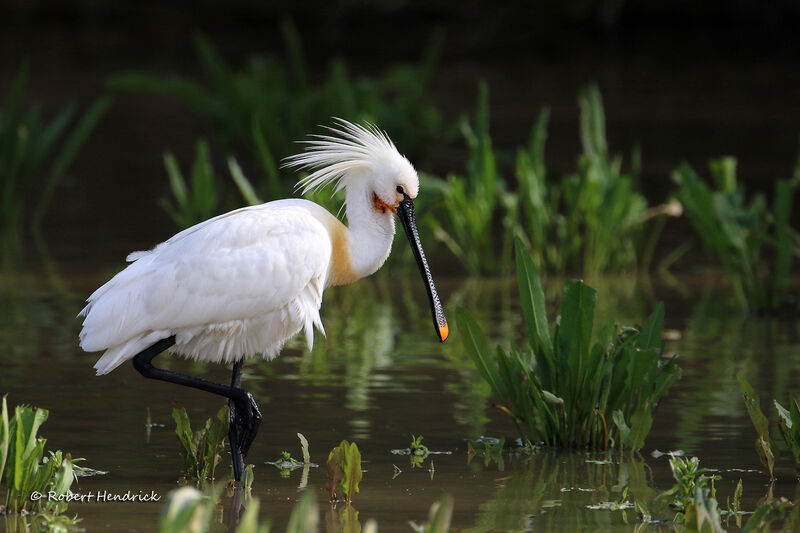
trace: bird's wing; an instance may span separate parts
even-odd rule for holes
[[[330,238],[324,226],[302,206],[265,204],[235,212],[202,224],[199,228],[181,234],[145,253],[93,294],[83,312],[86,316],[81,334],[81,346],[88,351],[102,350],[151,331],[194,327],[259,317],[284,306],[310,287],[320,302],[331,257]]]

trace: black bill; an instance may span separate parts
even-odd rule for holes
[[[404,198],[396,208],[397,214],[403,226],[423,278],[426,283],[426,287],[430,302],[436,332],[442,342],[448,337],[449,331],[446,318],[421,244],[416,224],[414,206],[413,202],[409,196],[404,194]]]

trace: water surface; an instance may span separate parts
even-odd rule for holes
[[[749,377],[769,411],[773,397],[784,403],[800,383],[797,328],[795,322],[742,316],[727,305],[724,290],[713,288],[714,277],[687,278],[667,284],[657,280],[613,279],[587,280],[599,290],[598,326],[616,316],[625,323],[641,322],[659,299],[666,300],[667,353],[678,352],[683,375],[660,406],[644,451],[631,459],[612,454],[543,450],[530,456],[504,455],[502,465],[467,455],[466,439],[485,435],[515,440],[514,426],[492,403],[490,392],[470,363],[453,323],[449,342],[438,344],[420,280],[383,276],[327,292],[322,312],[328,338],[318,335],[314,350],[309,352],[299,340],[290,344],[275,362],[250,361],[243,380],[262,406],[265,421],[246,461],[255,465],[254,495],[261,500],[261,517],[273,519],[273,530],[281,531],[303,489],[314,492],[323,511],[328,512],[324,468],[310,469],[307,488],[300,489],[300,470],[286,477],[264,462],[276,459],[284,449],[300,458],[298,431],[309,440],[312,461],[324,464],[328,451],[343,439],[356,440],[364,461],[364,478],[353,504],[362,526],[369,517],[377,520],[381,531],[410,531],[408,520],[423,521],[431,504],[446,493],[455,499],[454,529],[467,531],[606,530],[630,531],[640,522],[636,511],[595,510],[589,507],[620,499],[625,488],[645,499],[673,485],[666,457],[652,458],[652,450],[679,450],[701,457],[701,465],[721,470],[717,497],[723,509],[739,478],[744,482],[743,508],[752,510],[769,488],[753,446],[755,435],[745,411],[735,376],[740,370]],[[80,323],[75,317],[85,297],[120,266],[86,263],[30,270],[7,265],[0,288],[0,392],[8,393],[10,406],[25,402],[48,409],[51,416],[40,432],[48,439],[47,448],[68,451],[108,475],[81,479],[75,492],[157,493],[161,503],[99,502],[70,504],[70,514],[78,513],[86,530],[154,531],[167,494],[181,483],[179,447],[170,413],[173,404],[185,405],[195,424],[213,415],[223,402],[209,394],[143,378],[128,364],[103,377],[95,377],[92,366],[98,355],[83,353],[76,344]],[[440,278],[441,293],[451,315],[457,305],[469,307],[492,337],[505,344],[520,341],[523,330],[512,279],[465,280]],[[157,361],[167,368],[221,382],[228,381],[230,369],[162,356]],[[412,435],[423,435],[429,449],[450,453],[430,456],[422,468],[413,468],[407,457],[390,454],[391,449],[408,447]],[[773,493],[794,499],[797,486],[790,455],[784,452]],[[225,531],[231,512],[231,499],[222,497],[218,530]],[[562,281],[553,279],[545,291],[556,310]],[[226,456],[217,477],[226,481],[230,467]],[[146,431],[146,409],[158,426]]]

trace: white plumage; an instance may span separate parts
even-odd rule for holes
[[[258,354],[267,359],[275,357],[288,339],[303,329],[311,347],[314,326],[323,331],[319,311],[325,286],[352,282],[377,270],[389,255],[394,233],[393,213],[404,197],[415,198],[419,187],[417,175],[408,160],[399,154],[387,136],[375,128],[339,121],[340,128],[309,142],[308,151],[288,159],[289,165],[316,170],[299,183],[306,191],[335,183],[338,189],[345,188],[348,228],[319,205],[300,199],[281,200],[233,211],[184,230],[150,251],[130,253],[127,260],[133,262],[90,296],[81,313],[85,318],[80,336],[81,346],[86,351],[106,351],[95,365],[98,374],[105,374],[159,340],[175,335],[174,353],[199,360],[229,362]]]

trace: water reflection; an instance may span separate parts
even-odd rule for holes
[[[646,500],[654,497],[656,493],[644,462],[630,458],[620,461],[609,454],[570,452],[559,452],[548,450],[517,461],[514,470],[507,466],[508,473],[495,479],[497,490],[490,500],[480,505],[474,526],[466,532],[555,530],[564,531],[607,531],[613,528],[624,528],[629,530],[631,525],[639,522],[638,513],[631,508],[630,500],[634,498]]]
[[[749,427],[735,422],[747,418],[736,374],[742,372],[765,400],[788,398],[790,385],[800,370],[800,361],[797,357],[797,322],[773,317],[747,315],[738,309],[734,300],[719,289],[707,287],[686,318],[681,340],[673,346],[679,352],[684,381],[691,385],[676,388],[680,422],[675,426],[676,446],[688,451],[698,450],[702,441],[730,439],[750,431]],[[767,408],[771,417],[773,409]]]

